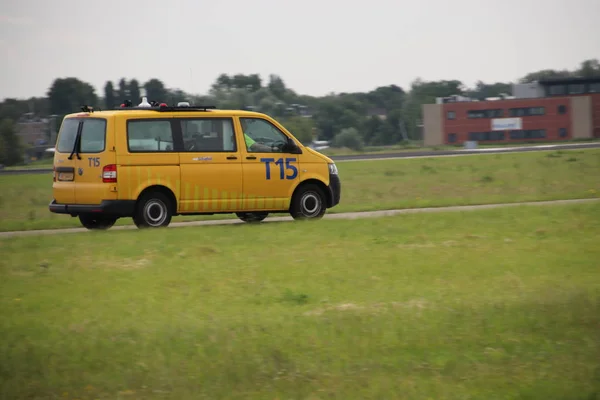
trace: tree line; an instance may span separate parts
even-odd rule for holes
[[[331,141],[333,146],[360,149],[364,146],[384,146],[421,138],[421,105],[435,102],[435,97],[444,97],[457,94],[480,99],[511,93],[512,82],[487,83],[479,81],[472,87],[468,87],[458,80],[425,81],[419,78],[413,81],[408,90],[396,85],[380,86],[368,92],[334,93],[319,97],[300,94],[287,86],[282,77],[272,73],[265,81],[259,74],[220,74],[205,95],[196,95],[177,89],[168,88],[163,81],[154,78],[142,83],[135,79],[127,80],[123,77],[117,82],[107,81],[101,94],[97,94],[93,86],[75,77],[60,78],[54,79],[45,97],[33,97],[27,100],[7,99],[0,103],[0,164],[14,163],[18,156],[8,156],[9,152],[19,154],[21,149],[14,138],[14,122],[27,112],[40,116],[54,115],[61,122],[63,115],[78,111],[83,104],[102,109],[118,107],[124,100],[131,100],[134,105],[140,102],[142,93],[150,100],[175,104],[180,101],[187,101],[194,105],[212,105],[224,109],[247,109],[265,113],[279,120],[303,143],[309,143],[314,139]],[[544,78],[600,75],[600,62],[596,59],[584,60],[575,70],[555,70],[547,69],[530,73],[518,80],[523,84]]]

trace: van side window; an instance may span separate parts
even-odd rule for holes
[[[276,127],[268,121],[258,118],[240,118],[240,121],[244,138],[248,152],[273,152],[278,153],[282,152],[282,146],[288,142],[288,137]]]
[[[170,121],[166,120],[129,120],[127,123],[127,133],[129,152],[158,152],[173,151],[174,148],[173,135]]]
[[[83,153],[99,153],[105,151],[106,129],[106,120],[102,119],[87,119],[83,121],[83,125],[81,133],[80,152]]]
[[[194,119],[180,119],[184,147],[183,152],[236,152],[237,148],[235,135],[231,118],[196,118]]]

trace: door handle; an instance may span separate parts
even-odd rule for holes
[[[246,159],[251,160],[255,160],[256,158],[256,156],[247,156]]]
[[[230,160],[234,160],[238,158],[235,156],[228,156],[227,159]]]

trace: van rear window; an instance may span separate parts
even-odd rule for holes
[[[83,122],[83,126],[81,134],[80,153],[97,153],[105,151],[106,127],[106,121],[103,119],[85,119]]]
[[[58,136],[58,141],[56,147],[56,151],[60,153],[70,153],[73,149],[75,141],[79,123],[79,119],[64,119],[61,126]]]
[[[72,153],[80,121],[83,122],[81,136],[80,153],[98,153],[104,151],[106,139],[106,121],[103,119],[77,119],[71,118],[64,120],[61,126],[56,147],[56,151],[60,153]]]

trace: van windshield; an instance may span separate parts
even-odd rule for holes
[[[56,151],[60,153],[70,153],[73,149],[75,142],[77,132],[79,123],[79,119],[65,119],[62,124],[58,136],[58,141],[56,147]]]

